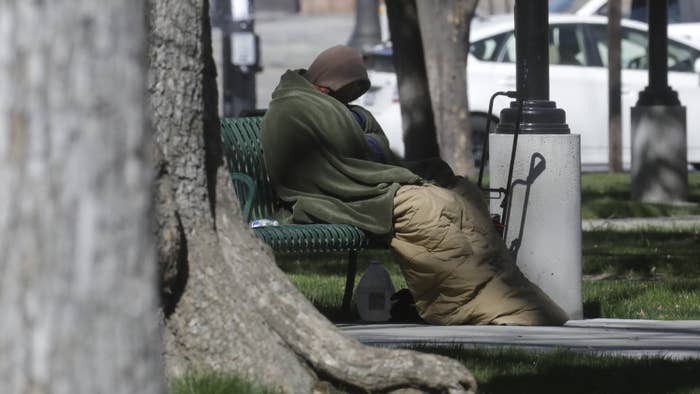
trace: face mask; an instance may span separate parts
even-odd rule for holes
[[[329,92],[330,95],[340,101],[346,104],[358,98],[368,90],[370,84],[369,81],[364,80],[360,80],[347,85],[336,91]]]

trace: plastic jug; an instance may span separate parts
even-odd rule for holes
[[[357,287],[356,294],[357,305],[360,317],[363,321],[370,322],[383,322],[389,320],[391,304],[390,298],[395,291],[388,271],[377,261],[372,261],[367,270],[361,278]]]

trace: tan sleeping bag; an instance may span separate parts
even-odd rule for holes
[[[406,185],[399,189],[394,200],[394,226],[395,234],[391,244],[422,318],[429,323],[445,325],[474,324],[560,325],[568,319],[564,311],[535,285],[525,278],[517,267],[492,223],[485,205],[476,186],[464,180],[451,190],[432,185]]]

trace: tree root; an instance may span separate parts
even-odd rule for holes
[[[468,369],[458,362],[446,357],[421,353],[409,350],[380,348],[366,346],[342,333],[313,307],[311,303],[304,297],[273,262],[265,258],[255,261],[244,260],[236,251],[236,245],[257,245],[261,242],[255,238],[251,231],[241,231],[239,218],[231,216],[228,209],[217,209],[217,231],[225,263],[238,275],[237,282],[250,286],[247,295],[266,324],[300,357],[319,375],[329,380],[370,392],[393,392],[398,390],[411,389],[432,393],[475,393],[477,389],[476,381]],[[218,207],[230,207],[236,204],[224,193],[218,192]]]
[[[453,393],[476,393],[477,384],[472,374],[460,363],[450,358],[401,349],[391,349],[366,346],[342,333],[320,315],[312,314],[305,310],[294,315],[287,315],[285,311],[291,311],[293,305],[283,304],[290,298],[283,298],[275,308],[265,315],[266,321],[293,349],[298,355],[306,360],[318,374],[354,387],[371,392],[390,392],[395,390],[411,388],[426,392]]]

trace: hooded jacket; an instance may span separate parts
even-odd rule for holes
[[[330,89],[330,94],[341,102],[346,104],[356,99],[366,92],[370,88],[370,83],[366,69],[361,55],[359,51],[353,48],[342,45],[338,45],[322,51],[309,67],[306,73],[306,78],[314,85]]]
[[[388,235],[392,233],[393,199],[398,188],[403,184],[415,184],[421,181],[420,177],[405,168],[370,161],[370,153],[363,132],[347,106],[336,99],[319,91],[307,78],[304,70],[286,71],[274,92],[262,125],[261,140],[265,162],[271,182],[280,198],[292,204],[292,220],[298,223],[349,223],[376,235]]]

